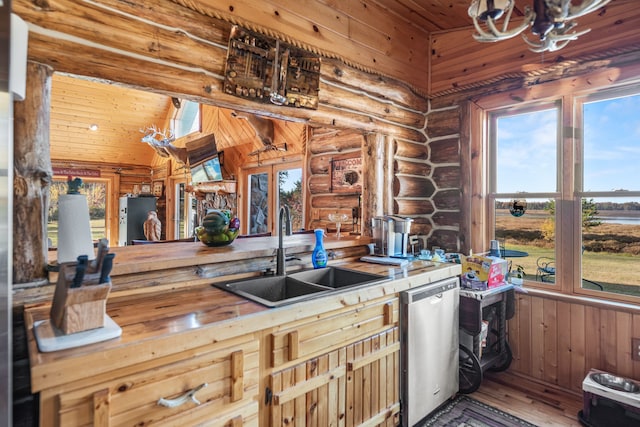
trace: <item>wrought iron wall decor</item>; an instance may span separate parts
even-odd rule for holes
[[[226,93],[264,103],[312,109],[317,109],[318,105],[320,62],[319,55],[266,36],[244,29],[235,25],[231,31],[229,43],[225,75],[224,89]]]

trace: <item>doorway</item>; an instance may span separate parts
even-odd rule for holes
[[[246,194],[242,217],[244,226],[243,233],[251,235],[269,233],[277,236],[277,219],[280,206],[285,205],[289,207],[291,213],[292,231],[301,231],[305,228],[304,219],[303,180],[303,171],[301,161],[282,164],[248,168],[243,171],[243,180],[245,184]]]

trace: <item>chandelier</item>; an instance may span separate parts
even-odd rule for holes
[[[612,0],[582,0],[578,5],[574,5],[572,0],[533,0],[533,9],[528,5],[524,7],[524,20],[519,24],[509,28],[510,21],[516,0],[473,0],[467,12],[472,19],[477,33],[472,35],[476,40],[482,42],[496,42],[514,37],[522,33],[529,28],[538,39],[530,40],[525,34],[521,35],[531,51],[539,53],[546,51],[552,52],[563,48],[571,41],[591,30],[587,29],[577,32],[571,30],[578,24],[573,20],[596,10]],[[501,18],[505,18],[501,26],[497,23]]]

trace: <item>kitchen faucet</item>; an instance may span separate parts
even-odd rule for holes
[[[285,275],[285,250],[283,247],[283,227],[285,232],[288,237],[292,234],[291,228],[291,224],[290,209],[285,205],[281,205],[279,213],[279,223],[278,232],[279,244],[277,252],[277,256],[276,275]]]

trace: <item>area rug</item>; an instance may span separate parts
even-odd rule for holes
[[[415,426],[417,427],[512,427],[514,426],[533,427],[537,426],[466,396],[459,396],[439,409],[432,415],[424,419]]]

